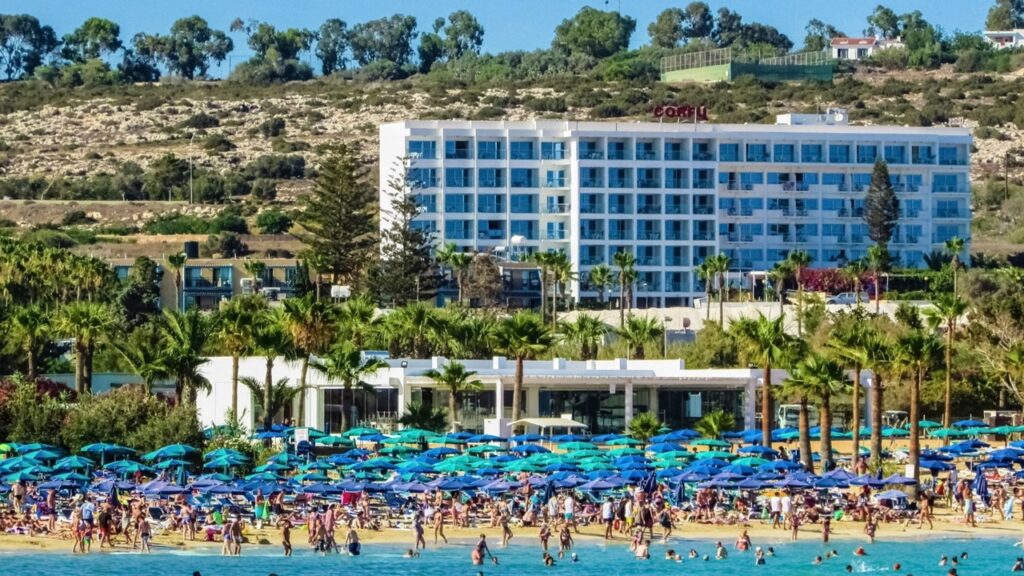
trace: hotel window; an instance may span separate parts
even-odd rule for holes
[[[450,219],[445,222],[445,239],[450,240],[454,239],[461,240],[472,239],[472,220],[454,220]]]
[[[784,162],[789,163],[794,162],[795,151],[793,144],[775,144],[773,148],[774,150],[774,161],[778,163]]]
[[[527,213],[537,213],[538,209],[537,196],[528,194],[513,194],[510,198],[510,211],[513,213],[518,213],[522,214]]]
[[[579,169],[579,175],[580,187],[597,188],[603,187],[603,170],[599,168],[588,167],[584,167]]]
[[[685,160],[685,150],[682,142],[674,141],[664,143],[664,159],[670,161]]]
[[[566,158],[567,151],[565,142],[542,142],[541,147],[541,157],[545,160],[561,160]]]
[[[461,188],[473,186],[473,173],[472,169],[464,168],[446,168],[445,173],[445,187],[457,187]]]
[[[857,145],[857,162],[863,164],[873,164],[877,158],[877,146],[873,145]]]
[[[829,163],[841,163],[845,164],[850,162],[850,146],[846,144],[833,144],[829,146]]]
[[[530,141],[512,141],[510,144],[510,158],[513,160],[530,160],[535,158],[534,151],[534,143]]]
[[[547,170],[545,183],[547,188],[563,188],[567,186],[566,175],[565,170]]]
[[[449,140],[445,142],[445,159],[467,159],[471,158],[470,142],[467,140]]]
[[[960,189],[958,176],[954,174],[935,174],[933,177],[933,192],[958,192]]]
[[[407,153],[411,158],[432,159],[436,159],[436,142],[431,140],[426,141],[420,140],[410,140],[407,145]]]
[[[626,148],[626,142],[622,141],[609,141],[607,145],[608,151],[608,159],[613,160],[623,160],[628,159],[628,156]]]
[[[478,196],[477,211],[483,213],[503,213],[505,210],[505,199],[504,195],[486,194],[482,194]]]
[[[473,196],[468,194],[445,194],[445,212],[450,213],[469,213],[473,211]]]
[[[824,162],[822,146],[821,144],[803,144],[801,147],[801,162],[806,163],[819,163]]]
[[[512,220],[510,226],[511,236],[522,236],[529,240],[536,240],[538,236],[538,222],[531,220]]]
[[[504,145],[503,141],[497,140],[487,140],[483,141],[478,141],[477,146],[478,153],[477,155],[478,159],[485,160],[499,160],[504,159]]]
[[[706,141],[695,141],[692,146],[693,150],[693,159],[696,161],[712,161],[715,159],[711,143]]]
[[[537,170],[531,169],[513,168],[511,171],[511,187],[516,188],[534,188],[538,186]]]
[[[426,213],[437,213],[437,202],[435,194],[419,194],[414,196],[414,200],[417,204]]]
[[[437,186],[437,169],[413,168],[408,171],[408,179],[412,188],[428,188]]]
[[[890,164],[906,164],[906,147],[902,145],[888,145],[884,147],[885,161]]]
[[[739,145],[735,143],[723,143],[719,145],[719,160],[722,162],[735,162],[739,161]]]
[[[483,188],[501,188],[505,186],[504,169],[486,168],[481,168],[478,172],[478,187]]]
[[[748,162],[767,162],[771,160],[768,152],[768,146],[765,144],[748,144],[746,147],[746,158]]]

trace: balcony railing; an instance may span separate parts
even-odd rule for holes
[[[581,232],[581,238],[587,240],[604,240],[605,236],[604,232],[599,230],[585,230]]]
[[[567,187],[567,179],[563,178],[549,178],[545,180],[546,187],[551,188],[563,188]]]
[[[683,189],[687,188],[687,180],[683,179],[665,179],[665,188],[674,189]]]
[[[570,210],[570,204],[548,204],[544,206],[543,212],[547,214],[567,214]]]
[[[917,155],[912,157],[912,164],[934,164],[937,158],[933,155]]]
[[[622,178],[610,178],[608,181],[608,188],[628,188],[629,180]]]
[[[584,160],[599,160],[604,159],[605,155],[603,151],[592,149],[581,149],[579,153],[579,159]]]
[[[639,214],[661,214],[661,206],[655,204],[653,205],[638,205],[637,210]]]
[[[609,233],[609,240],[632,240],[632,233],[627,230],[611,230]]]
[[[629,160],[629,155],[627,151],[621,150],[609,150],[607,154],[609,160]]]
[[[693,207],[693,215],[709,215],[713,214],[713,207],[707,206],[698,205]]]
[[[933,185],[933,192],[944,193],[952,193],[965,192],[962,186],[958,184],[952,185]]]
[[[958,218],[965,217],[964,212],[958,209],[943,209],[941,210],[936,210],[934,213],[934,217],[939,218]]]
[[[586,214],[592,214],[603,213],[603,206],[600,204],[585,203],[580,205],[580,212]]]
[[[667,161],[681,161],[686,160],[686,155],[681,151],[666,151],[663,158]]]
[[[748,162],[771,162],[770,154],[748,154],[747,159]]]
[[[693,187],[695,189],[713,189],[714,185],[712,180],[695,180]]]
[[[511,185],[512,188],[538,188],[538,181],[533,179],[527,180],[512,180]]]
[[[964,158],[950,158],[940,158],[939,164],[944,166],[957,165],[966,165],[968,161]]]
[[[677,204],[669,204],[665,206],[665,214],[684,214],[683,205]]]
[[[715,237],[714,232],[706,231],[698,231],[693,233],[693,240],[698,241],[712,241]]]
[[[657,152],[653,151],[644,151],[638,150],[636,153],[636,159],[648,161],[657,160],[658,158]]]
[[[714,161],[714,155],[709,152],[695,152],[693,156],[695,161]]]
[[[563,148],[563,150],[555,150],[542,152],[541,156],[543,160],[564,160],[566,157],[566,152]]]
[[[686,231],[674,230],[676,231],[671,230],[666,232],[666,240],[670,240],[677,241],[686,239],[687,237]]]
[[[582,179],[580,185],[585,188],[602,188],[603,184],[602,180],[598,178],[590,178],[586,179]]]
[[[661,240],[661,233],[656,231],[649,231],[647,232],[639,232],[637,236],[638,240]]]
[[[549,240],[565,240],[567,235],[565,231],[559,231],[555,232],[548,232],[545,237]]]
[[[638,179],[637,183],[637,187],[647,189],[660,188],[660,181],[657,179]]]
[[[613,214],[628,214],[632,213],[631,207],[627,204],[610,204],[608,207],[608,213]]]

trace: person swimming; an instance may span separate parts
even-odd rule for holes
[[[822,562],[822,558],[819,554],[819,556],[816,556],[812,562],[812,565],[820,565]]]
[[[863,547],[858,547],[854,552],[855,557],[856,556],[863,556],[867,555],[867,553]]]
[[[694,549],[691,548],[687,556],[691,559],[695,559],[699,557],[699,556],[698,552]]]
[[[901,564],[897,562],[893,566],[893,571],[898,572],[901,570]]]
[[[728,553],[726,549],[719,540],[716,544],[716,551],[715,556],[717,560],[722,560],[728,558]]]
[[[1017,557],[1016,561],[1011,570],[1012,572],[1024,571],[1024,557]]]
[[[774,557],[775,556],[775,552],[773,547],[769,546],[766,552],[766,556],[770,557]]]
[[[764,550],[760,547],[757,547],[755,551],[755,565],[763,565],[766,563]]]
[[[938,561],[938,566],[945,566],[948,564],[948,560],[947,556],[943,555],[942,557],[941,555],[939,562]]]

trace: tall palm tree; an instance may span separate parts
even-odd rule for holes
[[[791,252],[787,256],[787,261],[792,269],[797,286],[798,291],[797,314],[797,333],[799,338],[803,336],[802,326],[803,318],[804,292],[804,281],[803,274],[814,258],[807,252],[802,250],[796,250]]]
[[[718,409],[704,414],[694,425],[694,429],[701,434],[702,437],[715,439],[719,438],[726,432],[735,428],[735,418],[733,414],[720,409]]]
[[[243,262],[243,268],[250,277],[254,279],[256,285],[262,285],[267,268],[266,263],[261,260],[250,258],[246,258]]]
[[[798,395],[801,399],[801,426],[807,426],[807,403],[810,398],[819,402],[820,453],[825,471],[831,470],[833,466],[831,431],[832,421],[831,401],[834,396],[845,393],[851,383],[839,361],[816,354],[810,354],[796,366],[787,383],[789,391]],[[806,453],[805,466],[811,471],[813,464],[809,450],[810,442],[809,433],[806,442]],[[804,432],[801,428],[801,451],[803,455],[805,449],[804,443]]]
[[[854,291],[856,305],[859,308],[861,304],[862,278],[867,269],[862,259],[855,259],[848,262],[840,271],[844,278],[851,284]]]
[[[238,295],[224,302],[220,308],[214,319],[214,337],[223,349],[231,355],[231,412],[238,418],[238,399],[239,367],[240,357],[248,352],[252,345],[252,337],[258,317],[268,309],[266,299],[258,295]]]
[[[624,326],[625,316],[627,309],[631,311],[633,286],[637,276],[636,267],[636,259],[632,252],[621,251],[614,254],[612,259],[615,266],[619,269],[618,273],[619,281],[619,310],[620,328]]]
[[[645,359],[645,346],[660,339],[662,335],[662,327],[658,321],[650,317],[638,317],[630,314],[627,318],[624,326],[616,331],[618,335],[627,345],[629,358]]]
[[[541,305],[540,309],[542,320],[546,322],[548,317],[547,306],[547,295],[551,278],[551,274],[550,270],[552,261],[554,257],[554,253],[550,252],[535,252],[529,255],[528,260],[538,266],[540,277],[540,287],[541,295],[540,299]]]
[[[414,302],[396,309],[384,317],[379,334],[380,339],[384,342],[393,355],[405,355],[417,358],[429,358],[434,351],[435,344],[442,336],[443,324],[439,311],[422,303]]]
[[[263,406],[270,406],[274,383],[273,371],[277,357],[294,358],[295,354],[295,349],[282,308],[268,309],[257,315],[253,332],[251,334],[252,352],[263,356],[265,361],[263,384]],[[269,430],[273,424],[272,420],[274,413],[264,412],[263,430]]]
[[[458,432],[460,428],[460,414],[463,394],[477,392],[482,388],[483,384],[475,378],[477,372],[466,369],[465,365],[457,361],[448,361],[440,371],[433,369],[427,371],[423,374],[448,391],[448,410],[450,421],[451,431]]]
[[[870,443],[871,461],[875,467],[881,466],[882,458],[882,439],[885,380],[899,367],[895,360],[895,353],[893,344],[889,338],[878,334],[869,334],[862,342],[863,348],[867,362],[865,366],[873,371],[873,379],[869,397],[871,409],[871,432]]]
[[[457,246],[453,243],[448,243],[437,250],[435,257],[439,264],[446,266],[450,269],[452,275],[456,281],[458,292],[457,301],[461,304],[463,301],[463,281],[465,273],[468,269],[473,259],[472,254],[459,251]]]
[[[565,288],[570,282],[576,278],[576,274],[572,268],[572,263],[564,252],[559,251],[551,253],[551,258],[549,262],[549,266],[553,282],[552,299],[552,324],[557,324],[558,300]]]
[[[209,360],[204,353],[212,338],[212,320],[197,309],[193,308],[183,313],[165,308],[159,327],[164,354],[164,360],[169,372],[175,379],[177,401],[195,406],[197,394],[200,389],[209,389],[210,383],[200,372],[200,367]]]
[[[731,264],[731,260],[727,254],[723,253],[710,257],[712,270],[717,279],[719,296],[719,322],[724,329],[724,304],[728,288],[727,284],[728,274]]]
[[[377,334],[380,323],[376,316],[376,307],[372,299],[367,294],[357,294],[349,299],[337,309],[337,324],[342,337],[351,341],[360,349],[364,348]]]
[[[598,317],[580,313],[573,322],[560,322],[559,327],[559,338],[566,343],[579,346],[581,360],[591,360],[596,359],[599,347],[604,341],[608,328]]]
[[[868,248],[867,253],[866,264],[871,273],[874,286],[875,314],[880,313],[880,274],[887,268],[890,258],[887,248],[883,245],[873,245]]]
[[[524,374],[524,361],[547,351],[553,343],[553,336],[545,324],[537,315],[527,312],[518,312],[513,315],[500,321],[493,335],[493,344],[495,351],[515,359],[515,372],[512,407],[512,421],[518,421],[521,417],[521,398]]]
[[[705,293],[706,321],[710,319],[710,302],[711,294],[715,277],[714,264],[712,256],[704,259],[695,269],[696,276],[704,283]]]
[[[852,449],[854,464],[860,458],[861,398],[860,399],[862,373],[869,361],[865,346],[865,342],[871,333],[863,322],[851,323],[848,328],[841,330],[834,330],[826,345],[829,354],[840,361],[848,369],[854,372],[851,403],[852,407]]]
[[[625,431],[628,435],[635,439],[647,444],[653,436],[657,435],[662,425],[657,416],[649,412],[643,412],[633,416],[627,425]]]
[[[283,319],[295,349],[301,359],[299,382],[299,388],[303,390],[307,389],[307,374],[311,355],[321,353],[327,349],[334,334],[332,311],[328,303],[315,300],[310,295],[300,298],[288,298],[283,303]],[[299,394],[298,425],[305,426],[305,415],[306,393]]]
[[[166,257],[166,262],[173,272],[174,276],[175,296],[175,301],[174,310],[180,310],[182,306],[181,296],[182,284],[182,271],[188,259],[186,253],[183,252],[179,253],[171,254]]]
[[[350,414],[353,401],[352,395],[355,388],[373,389],[364,379],[380,370],[387,367],[387,363],[380,359],[363,355],[361,350],[353,346],[350,342],[342,341],[323,356],[315,360],[310,364],[313,369],[324,374],[327,378],[341,383],[343,387],[342,400],[342,414],[341,425],[343,430],[351,429]]]
[[[51,328],[49,315],[43,308],[36,304],[30,304],[15,309],[10,318],[10,322],[15,336],[20,342],[20,346],[26,355],[27,365],[27,378],[32,381],[37,375],[36,355],[40,346],[45,340]]]
[[[614,283],[614,275],[612,269],[605,264],[600,264],[591,268],[588,277],[590,284],[598,293],[602,309],[607,307],[607,289]]]
[[[919,330],[914,330],[899,338],[896,344],[897,348],[896,352],[897,360],[911,375],[909,402],[910,437],[909,455],[910,461],[914,468],[914,480],[919,479],[920,459],[920,390],[926,374],[935,361],[943,345],[938,339]]]
[[[75,352],[75,371],[76,391],[80,394],[91,393],[92,383],[92,361],[96,346],[109,332],[114,325],[114,316],[109,306],[89,301],[77,301],[67,305],[62,309],[57,321],[57,331],[65,336],[74,340],[73,348]]]
[[[779,307],[780,317],[785,314],[784,306],[785,300],[785,285],[787,280],[793,276],[793,268],[791,263],[787,260],[776,262],[769,274],[773,284],[776,288],[777,295],[779,303]]]
[[[763,371],[761,396],[762,402],[761,410],[762,422],[762,446],[771,446],[772,416],[773,418],[772,369],[783,365],[791,359],[795,341],[785,330],[783,318],[770,319],[759,313],[758,319],[744,318],[733,322],[731,329],[740,339],[749,361],[761,367]]]
[[[955,236],[945,241],[945,250],[950,256],[950,261],[953,277],[953,295],[958,294],[957,273],[962,263],[960,258],[966,244],[966,240],[958,236]]]
[[[933,302],[933,306],[925,309],[924,313],[929,325],[936,329],[942,329],[945,333],[946,340],[945,349],[945,385],[943,427],[949,427],[952,422],[952,353],[959,319],[966,313],[968,307],[966,301],[955,295],[944,295],[940,296]]]
[[[153,386],[157,380],[170,376],[170,372],[166,363],[161,340],[161,336],[156,325],[149,323],[140,326],[128,339],[111,339],[110,344],[121,356],[131,371],[143,379],[143,388],[146,394],[151,394]]]

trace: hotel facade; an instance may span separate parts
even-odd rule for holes
[[[781,114],[776,125],[724,125],[668,121],[661,123],[544,121],[405,121],[380,126],[381,183],[392,180],[397,165],[405,157],[408,181],[423,210],[415,224],[433,235],[438,245],[453,243],[462,251],[489,252],[515,260],[535,251],[565,251],[579,276],[570,289],[574,300],[596,300],[600,296],[588,283],[588,272],[598,264],[613,266],[612,255],[623,250],[634,254],[637,265],[634,307],[691,305],[704,291],[694,269],[709,256],[722,252],[730,256],[733,275],[767,270],[795,249],[810,253],[813,267],[835,267],[865,256],[871,241],[862,215],[875,159],[885,159],[900,206],[900,219],[889,248],[896,263],[911,267],[924,266],[924,255],[943,249],[946,239],[969,236],[971,214],[969,176],[971,137],[968,129],[849,125],[843,110],[820,115]],[[382,228],[389,224],[386,216],[393,192],[381,191]]]

